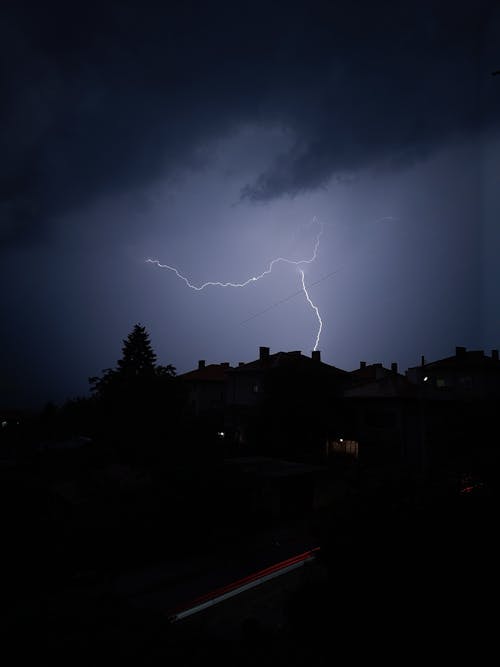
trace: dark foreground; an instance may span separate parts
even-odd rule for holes
[[[47,507],[38,505],[45,521],[35,511],[26,480],[16,505],[4,501],[4,551],[8,557],[4,570],[4,613],[2,623],[7,644],[11,645],[19,657],[27,651],[40,659],[63,659],[66,663],[130,659],[142,664],[168,659],[184,665],[228,664],[327,664],[347,654],[352,661],[370,655],[370,660],[398,661],[460,658],[475,664],[490,651],[495,632],[494,604],[497,596],[497,473],[494,455],[482,474],[459,480],[442,475],[432,480],[404,478],[381,484],[368,483],[362,476],[328,508],[285,521],[242,523],[222,540],[221,533],[192,522],[190,532],[173,532],[182,522],[182,515],[171,522],[168,515],[152,516],[150,522],[126,520],[127,535],[115,533],[115,527],[97,519],[98,513],[63,516],[53,512],[46,521]],[[313,565],[282,577],[180,623],[171,624],[167,617],[173,603],[191,598],[308,547],[321,546],[320,556]],[[95,518],[95,531],[87,523]]]

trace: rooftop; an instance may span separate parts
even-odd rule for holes
[[[428,363],[422,363],[420,367],[428,369],[443,369],[464,368],[475,369],[480,368],[485,369],[500,370],[500,362],[498,356],[498,350],[493,350],[490,357],[482,350],[468,350],[464,347],[457,347],[454,355]],[[411,368],[419,368],[417,365]]]
[[[250,371],[259,371],[275,369],[312,370],[347,376],[348,372],[326,363],[322,362],[319,351],[314,351],[310,357],[302,354],[300,350],[285,352],[281,351],[270,355],[269,348],[260,347],[260,351],[259,358],[253,361],[242,364],[231,370],[232,374],[236,372],[243,373]]]
[[[225,382],[227,375],[227,373],[231,368],[230,364],[226,362],[218,364],[212,364],[206,365],[200,361],[198,369],[192,370],[178,376],[185,381],[218,382]]]

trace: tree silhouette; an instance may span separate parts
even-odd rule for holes
[[[174,377],[176,373],[175,367],[171,365],[163,366],[156,364],[157,357],[152,347],[148,333],[142,325],[136,324],[131,332],[123,342],[122,351],[122,357],[118,360],[116,369],[104,369],[102,377],[95,377],[89,378],[91,389],[96,395],[105,398],[110,392],[114,394],[121,393],[126,388],[138,388],[154,378]]]
[[[155,372],[157,358],[152,348],[148,333],[144,327],[136,324],[131,332],[123,342],[122,353],[122,358],[117,361],[118,372],[127,377],[152,376]]]
[[[99,407],[101,434],[108,439],[116,440],[122,443],[122,451],[127,450],[126,443],[132,444],[132,449],[151,454],[151,447],[160,440],[171,439],[177,428],[183,400],[183,396],[179,382],[175,376],[176,371],[173,365],[157,365],[157,357],[152,347],[146,327],[136,324],[131,332],[123,342],[121,358],[117,361],[116,368],[104,369],[102,376],[89,378],[90,385]]]

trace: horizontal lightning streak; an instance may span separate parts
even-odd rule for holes
[[[226,282],[212,281],[208,281],[198,286],[193,284],[174,267],[166,264],[161,264],[159,260],[148,258],[146,262],[152,263],[161,268],[169,270],[175,273],[179,278],[185,282],[188,287],[196,291],[200,291],[210,286],[222,287],[243,288],[253,282],[256,282],[272,272],[274,265],[281,262],[297,266],[314,262],[316,258],[321,236],[323,232],[323,225],[316,238],[313,255],[310,259],[300,260],[291,260],[287,258],[279,257],[272,260],[267,269],[257,276],[254,276],[241,283]]]
[[[199,285],[192,284],[189,279],[180,273],[177,268],[170,265],[160,263],[159,260],[148,258],[146,262],[154,264],[160,268],[170,270],[191,289],[197,291],[201,291],[209,286],[227,288],[243,288],[254,282],[256,282],[272,272],[275,264],[283,263],[299,267],[304,264],[312,264],[316,259],[321,237],[323,233],[323,224],[320,222],[320,229],[316,237],[313,253],[309,259],[293,260],[282,257],[275,258],[269,264],[267,269],[257,276],[253,276],[241,283],[212,281],[208,281]],[[318,346],[323,324],[318,309],[311,300],[307,291],[303,270],[299,268],[302,279],[302,289],[310,306],[315,312],[320,324],[315,343],[314,350],[316,350]],[[317,222],[317,218],[313,218],[312,223]]]

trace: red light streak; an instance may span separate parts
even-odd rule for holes
[[[196,613],[198,607],[206,608],[203,605],[209,606],[209,603],[215,604],[223,599],[231,593],[234,595],[238,594],[238,589],[253,587],[250,584],[258,585],[269,578],[283,574],[290,568],[297,567],[310,560],[314,559],[321,548],[316,546],[315,548],[292,557],[258,571],[231,583],[213,590],[201,596],[197,597],[188,603],[182,604],[170,611],[168,615],[171,622],[175,622],[180,614],[189,615],[189,612]]]

